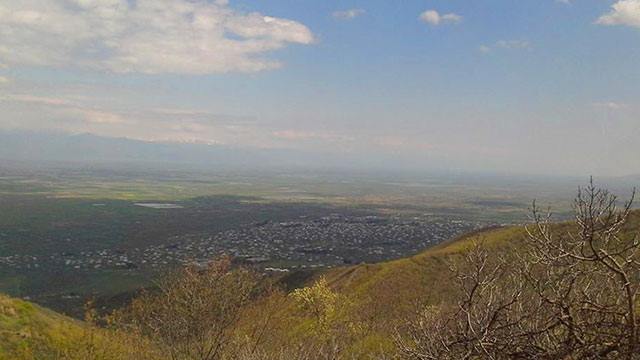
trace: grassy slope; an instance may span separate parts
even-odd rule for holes
[[[28,302],[10,298],[0,295],[0,360],[22,358],[26,359],[35,358],[42,358],[39,353],[49,353],[53,357],[54,348],[82,335],[86,326],[79,322]]]
[[[334,288],[349,299],[353,307],[352,313],[358,320],[368,322],[372,329],[371,336],[383,346],[391,347],[392,333],[396,326],[425,306],[448,301],[452,296],[450,264],[460,259],[463,251],[471,247],[474,239],[483,238],[488,246],[499,248],[506,247],[521,240],[525,234],[521,228],[510,228],[492,229],[466,235],[447,243],[427,250],[415,256],[385,263],[361,265],[351,269],[332,270],[326,276]]]
[[[503,247],[521,241],[524,235],[523,229],[512,227],[504,228],[490,229],[471,233],[429,249],[415,256],[378,264],[365,264],[350,268],[338,269],[330,271],[325,275],[334,288],[344,295],[357,299],[364,300],[370,297],[381,303],[382,307],[395,308],[401,307],[403,311],[419,298],[423,302],[431,303],[447,297],[449,285],[449,263],[459,257],[462,252],[470,247],[474,239],[481,239],[490,247]]]
[[[28,302],[0,295],[0,360],[142,360],[164,359],[151,344],[132,334],[101,329],[80,321],[70,318]]]

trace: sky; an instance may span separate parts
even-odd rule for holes
[[[319,153],[371,162],[372,157],[391,167],[564,175],[623,175],[640,173],[640,0],[352,0],[0,0],[0,130],[26,130],[83,133],[160,142],[186,142]]]

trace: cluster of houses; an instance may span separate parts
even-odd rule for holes
[[[58,266],[74,270],[162,270],[174,265],[208,261],[222,254],[231,255],[245,262],[262,264],[265,269],[273,271],[285,271],[293,269],[324,267],[364,262],[375,262],[410,255],[427,247],[484,225],[479,223],[445,218],[416,217],[410,218],[370,216],[361,217],[333,214],[315,219],[301,218],[295,221],[281,222],[264,221],[235,229],[212,234],[191,234],[169,238],[161,244],[145,248],[111,249],[73,253],[58,253],[45,256],[0,256],[0,265],[18,269],[36,269],[46,266]]]

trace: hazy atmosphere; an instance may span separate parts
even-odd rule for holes
[[[640,360],[640,209],[636,200],[640,173],[640,0],[0,0],[0,360],[608,360]]]
[[[371,166],[570,175],[626,175],[640,173],[639,117],[640,113],[640,0],[449,1],[404,0],[400,8],[395,1],[308,1],[286,0],[261,1],[117,0],[27,0],[0,2],[0,130],[84,134],[158,142],[185,142],[255,150],[266,149],[282,151],[283,158],[293,155],[316,160],[314,165],[366,167]]]

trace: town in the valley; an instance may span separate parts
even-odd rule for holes
[[[62,268],[81,271],[119,270],[126,271],[160,271],[176,265],[194,263],[203,264],[218,256],[226,254],[242,262],[256,264],[267,271],[287,271],[295,269],[330,267],[355,263],[383,261],[413,254],[425,248],[469,231],[488,225],[483,223],[448,218],[414,217],[356,216],[332,214],[316,218],[301,217],[292,221],[281,222],[265,221],[215,233],[200,233],[169,237],[159,245],[154,245],[143,248],[121,249],[113,248],[91,251],[63,251],[42,256],[28,255],[10,255],[0,256],[0,265],[16,269]]]

